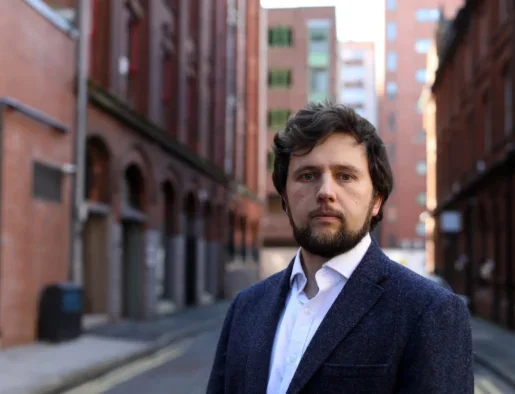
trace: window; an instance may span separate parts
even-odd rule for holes
[[[327,53],[329,50],[329,33],[328,29],[310,29],[309,36],[309,40],[310,52],[319,53]]]
[[[365,117],[365,112],[364,108],[356,108],[355,111],[359,116],[364,117]]]
[[[290,87],[292,82],[292,77],[291,79],[292,74],[291,70],[287,69],[273,69],[269,70],[268,77],[268,87]]]
[[[354,88],[348,88],[343,91],[343,99],[344,103],[364,103],[366,98],[365,90],[364,89]]]
[[[343,80],[346,81],[354,81],[364,79],[365,75],[365,68],[361,66],[345,66],[343,70]]]
[[[440,11],[437,7],[433,9],[420,9],[416,11],[416,20],[419,22],[437,22],[440,18]]]
[[[397,26],[396,22],[389,21],[387,25],[387,29],[386,33],[387,39],[388,41],[392,42],[396,41],[397,35]]]
[[[413,142],[416,144],[424,144],[426,141],[426,134],[425,130],[421,130],[417,132],[416,132],[413,138]]]
[[[327,69],[310,69],[310,91],[313,93],[327,93],[329,84],[329,74]]]
[[[419,161],[416,166],[416,170],[417,174],[422,175],[426,175],[427,171],[427,166],[426,161]]]
[[[388,222],[392,223],[397,221],[397,211],[396,207],[389,207],[387,210],[386,214],[386,218]]]
[[[509,14],[509,6],[508,4],[509,0],[500,0],[499,3],[499,20],[502,24],[503,23],[506,21],[507,21]]]
[[[387,70],[392,72],[397,70],[397,57],[396,52],[392,51],[389,51],[387,55]]]
[[[290,111],[286,109],[273,109],[268,111],[268,127],[272,129],[283,128],[288,119],[290,115]]]
[[[431,40],[429,39],[420,39],[415,42],[415,50],[417,53],[424,54],[428,53],[429,49],[431,45]]]
[[[420,69],[416,71],[415,76],[416,81],[422,83],[426,83],[426,73],[427,75],[426,69]]]
[[[49,166],[39,162],[33,162],[33,197],[43,200],[54,202],[61,202],[62,190],[62,180],[63,174],[60,169]]]
[[[388,11],[394,11],[396,9],[397,1],[395,0],[387,0],[386,3],[386,7]]]
[[[288,47],[292,46],[292,31],[290,27],[284,26],[276,26],[268,29],[268,42],[270,47]]]
[[[390,163],[391,163],[395,162],[396,156],[396,146],[394,142],[393,142],[386,146],[387,151],[387,155]]]
[[[426,205],[426,193],[424,192],[417,194],[417,203],[422,206],[425,207]]]
[[[268,208],[270,213],[274,214],[281,213],[283,212],[282,203],[282,199],[280,195],[269,195],[268,198]]]
[[[424,113],[424,108],[423,104],[421,100],[417,100],[416,105],[416,112],[421,115]]]
[[[267,156],[267,167],[269,172],[272,173],[274,168],[274,164],[275,156],[273,152],[274,151],[268,151]]]
[[[359,49],[345,49],[342,55],[342,59],[346,61],[355,61],[364,60],[365,58],[365,53],[363,50]]]
[[[395,98],[396,100],[398,90],[396,82],[392,81],[388,81],[387,84],[386,88],[388,99],[391,101],[395,101]]]
[[[390,113],[388,117],[388,126],[390,131],[392,132],[396,130],[396,117],[394,113]]]
[[[513,99],[512,86],[512,81],[511,72],[507,66],[505,69],[503,81],[504,97],[503,102],[504,100],[504,127],[505,135],[510,135],[513,131],[513,118],[512,109],[513,105],[512,103]]]
[[[424,223],[421,222],[416,225],[416,231],[417,235],[421,236],[425,236],[426,232],[426,230],[425,223]]]
[[[484,144],[485,152],[489,152],[492,147],[492,126],[491,122],[492,114],[491,108],[492,109],[488,93],[483,96],[483,120],[484,140]]]
[[[397,240],[395,235],[394,234],[390,234],[388,237],[388,245],[390,248],[394,248],[397,247]]]

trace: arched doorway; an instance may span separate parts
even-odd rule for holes
[[[89,315],[105,315],[108,309],[107,294],[109,276],[108,243],[108,218],[110,211],[110,192],[109,188],[110,158],[106,146],[100,139],[93,137],[87,141],[86,156],[86,175],[84,191],[84,196],[88,204],[88,217],[83,228],[82,271],[84,294],[84,314]]]
[[[145,254],[144,245],[144,229],[145,215],[144,182],[142,173],[136,164],[131,164],[125,169],[122,187],[122,207],[121,211],[123,244],[122,265],[122,314],[123,318],[136,319],[140,318],[142,313],[143,287],[144,258]]]
[[[189,193],[186,198],[185,203],[186,221],[186,235],[185,284],[186,284],[185,299],[186,305],[190,306],[197,304],[197,267],[198,245],[198,236],[200,235],[198,229],[198,213],[199,205],[195,195],[193,193]]]
[[[170,182],[165,182],[162,186],[161,190],[162,200],[161,245],[158,259],[156,267],[156,297],[158,301],[158,308],[163,311],[171,309],[174,296],[174,255],[173,236],[175,232],[175,194],[173,186]]]

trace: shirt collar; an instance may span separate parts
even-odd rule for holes
[[[322,265],[330,268],[338,273],[348,280],[361,261],[368,249],[371,243],[371,238],[369,233],[352,249],[345,253],[335,256]],[[297,276],[300,278],[299,289],[304,287],[303,283],[307,280],[301,264],[301,248],[298,249],[292,269],[292,272],[290,278],[290,286],[292,286]]]

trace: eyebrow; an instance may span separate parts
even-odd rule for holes
[[[339,164],[341,165],[334,165],[330,166],[332,170],[342,170],[358,174],[360,174],[362,171],[356,167],[350,164],[343,165]],[[321,167],[320,166],[310,165],[306,165],[300,167],[293,172],[293,176],[297,176],[304,172],[309,171],[320,171]]]

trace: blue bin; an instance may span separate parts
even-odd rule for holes
[[[67,283],[59,283],[50,285],[43,289],[40,301],[38,329],[38,339],[43,341],[54,342],[60,342],[77,338],[81,335],[82,331],[83,301],[83,291],[82,287],[75,284]]]

